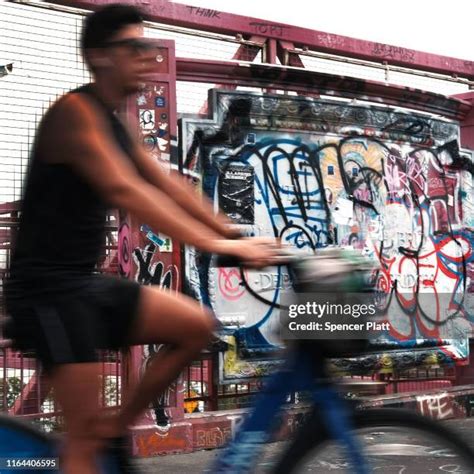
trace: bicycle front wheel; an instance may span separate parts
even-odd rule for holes
[[[443,424],[402,409],[372,409],[361,411],[355,411],[353,415],[354,439],[361,450],[367,464],[367,472],[371,474],[408,474],[443,473],[474,474],[474,453],[470,446],[474,445],[474,435],[469,433],[471,444]],[[315,411],[290,445],[272,472],[279,474],[312,473],[328,473],[347,474],[357,472],[343,446],[331,439],[327,431],[321,428],[322,421],[320,412]]]

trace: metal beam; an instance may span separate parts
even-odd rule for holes
[[[8,202],[0,204],[0,214],[7,214],[21,210],[20,209],[21,201],[17,200],[17,201]]]
[[[232,58],[232,60],[237,60],[251,62],[255,59],[259,52],[264,48],[265,44],[265,39],[260,37],[253,37],[249,39],[254,43],[254,45],[242,44],[240,45],[235,53]],[[207,98],[199,110],[198,114],[206,115],[208,111],[208,103]],[[216,84],[215,88],[225,87],[225,84]],[[236,86],[231,87],[236,89]]]
[[[15,401],[13,406],[9,409],[9,414],[15,416],[23,414],[36,414],[41,413],[41,407],[43,404],[51,389],[51,385],[49,379],[42,373],[35,372],[27,383],[23,388],[19,396]]]
[[[357,39],[349,37],[240,15],[232,14],[221,11],[174,3],[167,0],[128,0],[127,3],[140,7],[146,16],[147,20],[159,23],[197,29],[206,31],[234,36],[238,34],[246,36],[256,35],[291,42],[298,46],[332,54],[372,61],[384,62],[388,64],[434,72],[442,74],[462,76],[474,80],[474,62],[462,59],[427,53],[407,48],[375,42]],[[116,2],[116,0],[51,0],[50,3],[91,10],[99,8],[100,6]]]
[[[450,119],[461,120],[471,111],[471,104],[466,101],[412,88],[391,85],[349,77],[339,76],[283,66],[226,61],[214,61],[185,58],[177,58],[177,80],[196,82],[212,82],[234,86],[238,85],[287,90],[303,93],[333,96],[363,100],[413,109],[443,116]]]
[[[278,41],[278,56],[282,65],[288,65],[288,66],[304,68],[304,64],[299,55],[293,52],[294,48],[294,44],[286,41]]]
[[[31,370],[36,371],[39,367],[38,362],[35,358],[31,357],[25,357],[21,356],[9,355],[5,356],[0,353],[0,370],[12,369],[13,370]],[[102,362],[102,375],[112,376],[116,376],[120,375],[120,368],[118,362]],[[6,346],[10,346],[11,341],[1,340],[4,341]]]

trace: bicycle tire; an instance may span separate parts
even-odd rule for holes
[[[59,457],[60,436],[42,432],[26,421],[6,415],[0,414],[0,459],[3,464],[8,459],[25,460],[55,458]],[[111,440],[110,446],[101,455],[99,461],[100,472],[110,474],[127,474],[136,472],[129,462],[128,453],[125,446],[125,438],[117,438]],[[18,474],[30,474],[34,472],[53,474],[59,474],[58,467],[50,469],[14,468],[14,472]],[[0,474],[4,472],[0,463]],[[7,469],[5,472],[13,472]]]
[[[378,428],[382,430],[389,428],[401,428],[408,438],[410,433],[416,432],[427,435],[427,439],[436,440],[442,447],[447,448],[463,462],[462,466],[466,466],[468,470],[454,471],[451,472],[474,473],[474,451],[458,434],[436,421],[407,410],[401,409],[379,408],[381,409],[354,410],[352,417],[352,424],[354,432]],[[271,471],[274,474],[288,474],[297,472],[304,462],[310,458],[310,454],[318,451],[326,444],[334,441],[323,424],[320,408],[313,410],[308,419],[279,460],[276,465]],[[305,472],[330,472],[321,469],[313,471],[305,470]],[[384,472],[377,469],[377,473]]]
[[[0,458],[4,464],[7,459],[28,460],[36,459],[57,458],[57,441],[55,436],[44,433],[38,430],[25,421],[6,415],[0,415]],[[49,473],[58,472],[56,467],[51,469],[35,469],[36,472],[40,472]],[[14,471],[18,473],[32,473],[31,467],[26,469],[16,468]],[[6,469],[6,465],[1,466]],[[1,468],[0,472],[4,472]]]

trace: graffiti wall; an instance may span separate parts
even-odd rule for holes
[[[459,149],[459,124],[439,118],[382,107],[281,95],[271,96],[214,90],[210,96],[212,119],[182,120],[181,145],[184,171],[198,180],[201,188],[214,202],[247,235],[280,237],[282,241],[306,254],[326,245],[352,246],[381,263],[376,285],[397,303],[388,314],[391,330],[385,336],[385,342],[401,343],[404,348],[426,344],[427,338],[438,346],[455,324],[462,335],[448,358],[462,358],[466,347],[465,339],[471,330],[471,312],[464,307],[461,319],[458,311],[450,311],[453,299],[458,300],[471,291],[473,270],[472,197],[472,177],[468,169],[469,159]],[[213,268],[207,256],[188,251],[186,262],[186,287],[190,293],[213,308],[226,329],[231,350],[226,354],[224,371],[237,377],[261,374],[271,363],[267,357],[277,346],[278,311],[255,299],[242,284],[242,277],[236,268]],[[290,277],[282,267],[265,271],[246,271],[244,277],[253,290],[267,300],[278,302],[282,290],[290,285]],[[435,314],[422,306],[420,294],[431,294],[437,303]]]

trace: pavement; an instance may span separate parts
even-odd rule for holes
[[[196,451],[189,454],[185,454],[167,455],[150,458],[137,459],[135,463],[139,470],[139,474],[162,474],[181,474],[185,473],[200,474],[212,474],[211,465],[221,451],[221,449],[211,449],[213,450]],[[258,473],[270,472],[267,469],[283,450],[286,442],[278,442],[276,443],[269,443],[264,449],[263,456],[259,456],[259,460],[256,464]]]
[[[387,430],[372,431],[364,435],[363,441],[369,454],[371,472],[379,474],[421,474],[450,472],[460,474],[473,474],[472,470],[463,469],[458,460],[445,450],[440,449],[434,441],[420,438],[405,432],[392,433]],[[221,450],[195,451],[189,454],[170,455],[138,459],[135,462],[141,473],[145,474],[212,473],[209,466]],[[353,473],[344,461],[342,452],[328,446],[317,461],[308,464],[305,468],[304,472],[343,474]],[[255,463],[255,472],[261,474],[271,472],[271,464],[285,448],[285,442],[266,444],[263,454],[259,455]],[[474,418],[467,418],[440,422],[457,432],[474,448]]]

